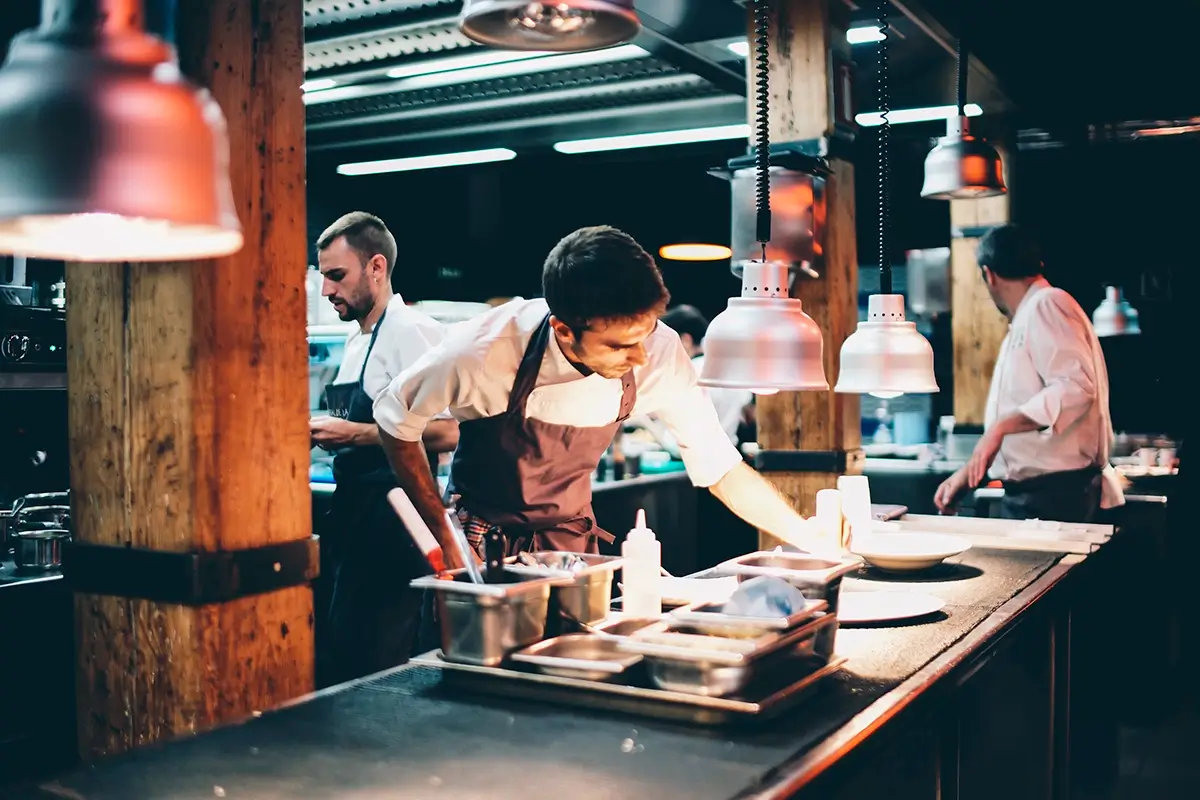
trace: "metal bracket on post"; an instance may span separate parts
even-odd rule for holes
[[[195,606],[218,603],[308,583],[319,575],[319,537],[313,536],[302,540],[231,551],[201,552],[196,551],[174,552],[74,542],[65,547],[63,562],[64,579],[73,592]]]
[[[836,474],[856,474],[860,472],[864,456],[862,448],[850,451],[760,450],[754,457],[755,467],[760,473],[797,472],[812,472]]]

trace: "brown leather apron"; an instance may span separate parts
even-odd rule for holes
[[[622,376],[622,396],[616,420],[600,427],[576,427],[527,418],[526,407],[552,336],[548,314],[531,337],[518,369],[505,413],[460,423],[460,439],[451,467],[450,492],[459,496],[459,507],[471,518],[501,530],[506,540],[506,553],[546,550],[598,552],[597,537],[612,543],[612,535],[596,526],[591,503],[591,481],[598,463],[624,421],[631,415],[636,399],[636,385],[631,371]]]

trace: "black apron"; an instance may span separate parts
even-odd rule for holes
[[[318,647],[318,682],[323,687],[403,664],[410,656],[420,615],[421,593],[409,589],[409,581],[429,571],[424,559],[387,500],[387,492],[397,485],[382,446],[348,447],[335,453],[333,469],[336,485],[326,526],[329,544],[322,549],[322,560],[328,559],[334,576],[323,644]],[[375,325],[357,382],[326,385],[326,403],[331,415],[353,422],[374,424],[372,399],[362,387],[365,371],[387,311]]]
[[[999,505],[998,517],[1015,520],[1036,519],[1075,523],[1090,523],[1095,521],[1100,511],[1103,475],[1100,468],[1094,466],[1078,470],[1054,472],[1019,481],[1003,481],[1004,495]]]

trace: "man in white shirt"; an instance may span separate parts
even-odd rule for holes
[[[374,400],[395,377],[442,341],[444,329],[437,321],[408,307],[390,283],[398,252],[394,237],[379,217],[355,211],[334,222],[317,240],[318,262],[324,278],[323,292],[343,320],[358,323],[347,337],[343,359],[334,382],[325,387],[325,402],[330,414],[309,420],[312,443],[334,453],[335,492],[322,538],[323,580],[333,586],[327,614],[328,635],[318,637],[322,685],[354,678],[403,663],[410,653],[420,615],[420,594],[407,589],[408,581],[428,571],[423,558],[387,501],[386,493],[396,485],[371,412]],[[442,415],[426,428],[421,451],[448,452],[457,444],[457,422]]]
[[[677,332],[697,374],[701,373],[704,360],[703,344],[709,322],[694,306],[683,304],[671,308],[661,317],[661,321],[673,330]],[[733,443],[737,446],[739,428],[749,421],[753,413],[753,393],[743,390],[705,387],[705,391],[713,403],[722,427]]]
[[[1000,505],[1000,516],[1012,519],[1034,518],[1070,522],[1092,522],[1100,509],[1123,505],[1124,499],[1116,476],[1108,462],[1113,433],[1109,411],[1108,377],[1103,352],[1087,314],[1066,291],[1051,286],[1042,275],[1043,266],[1037,246],[1025,231],[1014,224],[990,230],[978,245],[977,260],[993,301],[1011,322],[993,373],[985,417],[985,432],[967,464],[938,487],[934,503],[944,512],[951,510],[966,491],[980,485],[989,476],[1002,482],[1006,493]]]
[[[691,481],[710,490],[743,519],[799,546],[813,545],[809,526],[770,484],[746,465],[724,432],[676,333],[658,322],[669,297],[654,260],[628,235],[609,227],[582,228],[562,239],[546,258],[543,271],[544,299],[515,300],[460,325],[439,345],[393,381],[375,403],[375,417],[398,480],[445,548],[448,561],[457,566],[437,487],[423,464],[419,440],[434,414],[446,407],[460,425],[460,437],[451,472],[451,491],[459,496],[458,515],[477,550],[486,532],[500,530],[508,551],[556,549],[580,552],[598,550],[597,538],[613,539],[597,527],[591,509],[591,476],[619,425],[632,414],[657,414],[678,441]]]

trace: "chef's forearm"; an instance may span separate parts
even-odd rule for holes
[[[1021,433],[1040,430],[1047,427],[1023,413],[1018,411],[997,420],[992,426],[1001,439],[1006,436]]]
[[[811,551],[819,545],[811,536],[809,525],[775,487],[745,463],[736,464],[720,481],[709,488],[714,495],[735,514],[748,523],[802,549]]]
[[[425,449],[434,453],[452,452],[458,445],[459,431],[458,421],[451,419],[431,421],[423,434],[422,441]]]
[[[379,434],[377,425],[373,423],[347,423],[351,428],[351,445],[361,447],[376,445],[380,444]]]
[[[403,441],[395,438],[380,429],[378,435],[396,478],[398,486],[404,490],[427,525],[444,548],[451,545],[444,515],[445,510],[438,487],[431,471],[423,442]]]

